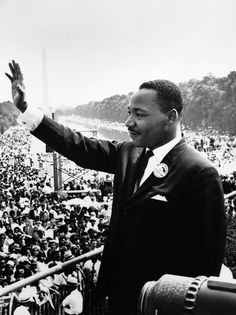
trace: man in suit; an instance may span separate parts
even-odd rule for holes
[[[147,281],[159,279],[165,273],[193,277],[201,275],[218,275],[220,270],[224,253],[225,239],[225,217],[222,185],[217,171],[199,153],[188,146],[182,137],[180,124],[183,104],[181,93],[176,85],[166,80],[159,80],[143,83],[130,99],[128,109],[129,115],[126,125],[132,141],[119,143],[102,140],[90,139],[61,125],[39,112],[33,112],[26,102],[22,75],[19,65],[13,61],[10,65],[11,75],[7,74],[12,83],[12,92],[15,105],[23,114],[21,119],[30,129],[32,134],[66,157],[83,167],[114,174],[114,187],[113,206],[108,239],[105,245],[97,286],[98,292],[109,296],[110,315],[131,315],[136,314],[138,299],[142,287]],[[143,162],[148,154],[150,157],[143,166]],[[142,167],[145,173],[140,172]]]

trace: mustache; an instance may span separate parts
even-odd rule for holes
[[[137,130],[130,128],[128,128],[128,132],[132,132],[137,133]]]

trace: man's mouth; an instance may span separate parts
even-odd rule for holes
[[[133,135],[134,136],[140,134],[138,132],[130,129],[128,129],[129,134],[132,136]]]
[[[129,129],[128,131],[131,138],[133,138],[138,136],[141,134],[139,132],[132,130]]]

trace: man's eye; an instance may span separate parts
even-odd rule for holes
[[[144,115],[140,113],[136,113],[136,116],[140,118],[144,116]]]

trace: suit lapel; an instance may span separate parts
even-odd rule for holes
[[[150,197],[155,194],[156,194],[155,189],[153,189],[154,186],[158,186],[160,185],[165,181],[167,181],[169,176],[173,170],[178,160],[181,156],[180,152],[186,144],[184,139],[183,139],[166,155],[161,163],[162,163],[166,164],[168,168],[168,172],[167,175],[161,178],[156,177],[153,173],[153,171],[151,174],[146,180],[137,190],[133,195],[132,193],[133,189],[131,192],[129,190],[129,195],[126,203],[125,206],[129,208],[131,206],[132,206],[141,199],[144,199]],[[134,186],[134,182],[133,180],[133,184]],[[137,169],[138,165],[136,168]],[[132,188],[134,187],[133,185]]]
[[[137,172],[139,167],[142,154],[145,150],[141,148],[136,150],[135,151],[132,157],[131,157],[129,165],[126,167],[130,170],[127,172],[126,171],[126,176],[124,180],[122,194],[122,199],[124,200],[128,200],[133,193],[134,187],[134,185],[136,181],[137,176]]]
[[[126,208],[132,206],[137,202],[142,199],[144,199],[148,197],[150,197],[155,194],[154,190],[151,187],[161,185],[165,178],[156,178],[152,172],[151,174],[142,185],[138,188],[134,194],[130,194],[130,198],[128,199],[127,200],[126,205],[125,203]]]

